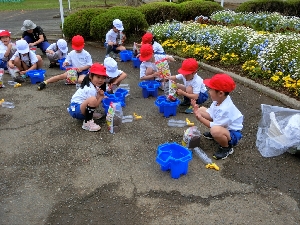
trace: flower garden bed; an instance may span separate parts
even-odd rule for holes
[[[247,27],[244,23],[245,19],[241,19],[243,15],[245,18],[249,18],[249,14],[243,14],[239,14],[236,20],[231,19],[237,14],[228,10],[215,13],[210,19],[201,16],[196,18],[195,21],[182,23],[176,21],[153,25],[148,29],[161,41],[163,46],[168,53],[178,55],[182,57],[193,57],[202,62],[220,67],[231,71],[254,80],[262,84],[270,87],[282,93],[286,94],[300,101],[300,56],[299,52],[300,46],[300,19],[296,17],[289,18],[281,16],[277,14],[252,14],[252,24],[256,24],[254,28]],[[270,18],[275,21],[275,16],[277,22],[269,25]],[[283,32],[270,32],[272,26],[275,31],[281,30]],[[235,25],[229,23],[235,21]],[[268,19],[262,20],[265,16]],[[280,29],[281,25],[285,29]],[[256,22],[255,18],[260,22]],[[239,25],[237,21],[241,21]]]

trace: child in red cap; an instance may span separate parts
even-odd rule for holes
[[[67,54],[66,60],[63,63],[63,67],[70,66],[71,64],[73,69],[72,69],[62,74],[54,76],[44,81],[38,85],[38,90],[41,90],[45,88],[49,83],[53,83],[58,81],[61,80],[66,80],[66,84],[75,84],[76,82],[74,83],[68,83],[68,82],[67,78],[75,74],[77,77],[77,83],[80,84],[88,72],[92,64],[92,59],[90,54],[85,50],[84,49],[84,39],[81,35],[77,35],[72,38],[72,46],[73,50]]]
[[[139,46],[137,47],[141,47],[142,44],[151,44],[153,48],[154,54],[159,54],[163,55],[167,54],[165,53],[163,48],[157,41],[155,37],[151,32],[146,32],[142,37],[142,43],[137,45]]]
[[[178,91],[177,89],[177,94],[184,97],[184,101],[179,105],[184,106],[188,106],[190,107],[185,110],[185,113],[189,114],[193,113],[193,108],[191,105],[191,99],[195,99],[197,104],[201,104],[205,102],[208,98],[208,95],[207,90],[203,82],[203,80],[197,73],[198,67],[198,63],[195,59],[191,58],[186,58],[182,63],[182,67],[178,70],[179,74],[175,76],[170,76],[169,79],[174,81],[178,80],[182,80],[184,84],[181,84],[177,83]]]
[[[10,33],[10,32],[6,30],[1,30],[3,31],[0,31],[0,68],[4,68],[5,70],[9,69],[7,67],[7,63],[11,57],[12,57],[16,50],[16,49],[15,45],[11,42]]]
[[[68,108],[68,112],[72,117],[80,120],[84,120],[83,123],[82,128],[89,131],[98,131],[102,128],[93,121],[93,115],[95,110],[100,104],[104,97],[104,91],[100,88],[105,82],[108,77],[106,73],[106,68],[102,65],[98,63],[95,63],[91,66],[89,75],[85,76],[82,82],[80,87],[71,98],[71,102]]]
[[[213,157],[216,159],[224,159],[234,152],[232,147],[235,146],[242,137],[241,131],[243,127],[243,116],[234,104],[230,98],[229,93],[235,89],[235,83],[229,75],[225,74],[216,74],[210,79],[205,79],[204,84],[209,87],[209,93],[211,98],[213,102],[209,108],[202,107],[198,108],[198,106],[194,100],[192,100],[192,104],[194,108],[194,113],[197,119],[206,126],[210,128],[210,132],[203,133],[203,136],[208,139],[214,139],[219,145],[218,150],[214,153]]]
[[[162,60],[165,58],[168,62],[173,61],[175,61],[173,57],[169,55],[160,55],[154,54],[153,50],[153,46],[150,44],[144,44],[141,46],[140,53],[140,57],[139,57],[142,62],[140,66],[140,79],[143,80],[161,80],[159,77],[159,73],[157,72],[157,68],[155,64],[156,61]]]

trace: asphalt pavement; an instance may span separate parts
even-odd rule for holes
[[[235,149],[235,153],[225,160],[214,161],[220,168],[220,172],[207,168],[195,155],[188,165],[188,173],[177,179],[172,179],[169,171],[162,171],[155,161],[158,146],[165,143],[181,143],[185,128],[168,127],[167,123],[170,118],[183,120],[187,118],[196,124],[201,132],[208,130],[197,121],[193,115],[183,114],[185,107],[178,107],[176,116],[165,118],[154,104],[155,97],[143,98],[139,84],[139,70],[130,61],[118,63],[120,69],[129,74],[124,83],[130,84],[130,94],[126,99],[126,105],[123,109],[124,115],[139,114],[142,119],[122,124],[120,133],[109,134],[104,119],[96,121],[103,129],[99,132],[94,133],[83,130],[80,122],[69,116],[66,109],[73,94],[76,90],[75,86],[65,85],[63,81],[51,84],[43,91],[38,91],[37,86],[28,80],[19,89],[6,84],[12,78],[6,73],[4,77],[5,88],[0,89],[0,99],[13,102],[16,107],[12,109],[0,108],[0,158],[0,224],[222,224],[300,224],[300,172],[300,157],[288,153],[272,158],[262,158],[256,147],[256,134],[261,112],[260,108],[261,104],[275,105],[294,108],[292,104],[297,103],[291,100],[291,104],[269,94],[264,87],[257,88],[249,82],[239,79],[237,74],[231,74],[237,83],[237,88],[231,95],[234,102],[245,116],[243,138]],[[38,10],[33,12],[1,12],[0,23],[3,29],[9,29],[15,36],[19,36],[23,20],[30,19],[42,27],[48,36],[59,35],[59,18],[54,18],[57,14],[56,10],[50,11]],[[87,43],[85,49],[91,53],[94,62],[104,62],[105,49],[98,43]],[[201,138],[200,146],[210,158],[218,146],[215,142]],[[201,63],[199,75],[207,79],[220,70]],[[62,73],[58,68],[48,69],[48,60],[43,55],[46,78]],[[178,58],[176,62],[170,64],[172,74],[176,74],[181,62]],[[209,106],[212,101],[208,100],[203,106]],[[37,54],[42,54],[38,49]]]

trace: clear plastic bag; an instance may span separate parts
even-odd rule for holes
[[[262,156],[267,157],[272,157],[277,156],[286,152],[295,153],[300,150],[300,110],[296,110],[277,106],[273,106],[262,104],[261,107],[262,113],[262,117],[259,123],[257,134],[256,145]]]
[[[186,130],[185,131],[183,136],[182,145],[188,148],[191,148],[200,147],[200,139],[201,133],[196,126],[192,126]]]

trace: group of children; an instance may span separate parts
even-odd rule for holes
[[[140,49],[138,56],[142,62],[140,66],[140,80],[156,80],[166,82],[171,81],[176,82],[177,88],[177,95],[183,97],[182,106],[189,106],[185,113],[194,113],[196,117],[199,121],[210,129],[211,131],[203,133],[203,137],[215,140],[219,145],[218,149],[213,156],[216,159],[223,159],[233,152],[233,148],[242,137],[241,132],[243,125],[243,116],[231,100],[229,93],[235,89],[235,84],[233,80],[229,75],[223,74],[216,74],[210,79],[203,80],[197,73],[198,69],[198,62],[192,58],[185,59],[178,71],[179,74],[174,76],[169,75],[162,78],[156,66],[155,62],[164,59],[170,62],[175,60],[172,56],[166,55],[162,47],[155,39],[151,33],[147,32],[142,38],[142,43],[138,46]],[[126,49],[122,44],[125,39],[125,34],[122,38],[123,25],[121,20],[117,19],[113,21],[113,28],[106,34],[106,56],[103,64],[96,63],[92,63],[91,55],[84,49],[84,38],[78,34],[72,38],[72,51],[68,53],[67,43],[61,38],[55,43],[48,46],[45,52],[50,62],[50,68],[55,67],[59,59],[66,58],[62,65],[65,67],[70,66],[69,70],[59,75],[51,77],[38,85],[38,89],[41,90],[51,83],[61,80],[66,80],[75,73],[76,79],[75,83],[80,84],[80,87],[71,98],[71,102],[68,108],[68,112],[72,117],[83,121],[82,128],[89,131],[98,131],[102,128],[93,121],[100,116],[94,111],[100,104],[104,96],[105,91],[114,91],[126,77],[126,73],[118,69],[117,61],[109,56],[111,52],[117,53]],[[1,60],[0,65],[6,67],[4,58],[10,58],[6,66],[13,68],[15,65],[19,70],[21,75],[32,69],[42,68],[41,58],[29,50],[29,45],[26,40],[18,40],[16,43],[16,49],[12,57],[12,45],[10,41],[10,35],[8,31],[1,31],[0,36],[1,40],[0,51]],[[208,98],[208,93],[213,101],[209,108],[202,107],[197,106],[204,103]],[[2,57],[1,53],[1,49],[6,49]],[[182,83],[177,83],[176,80],[182,80]],[[27,28],[33,28],[33,26]]]

